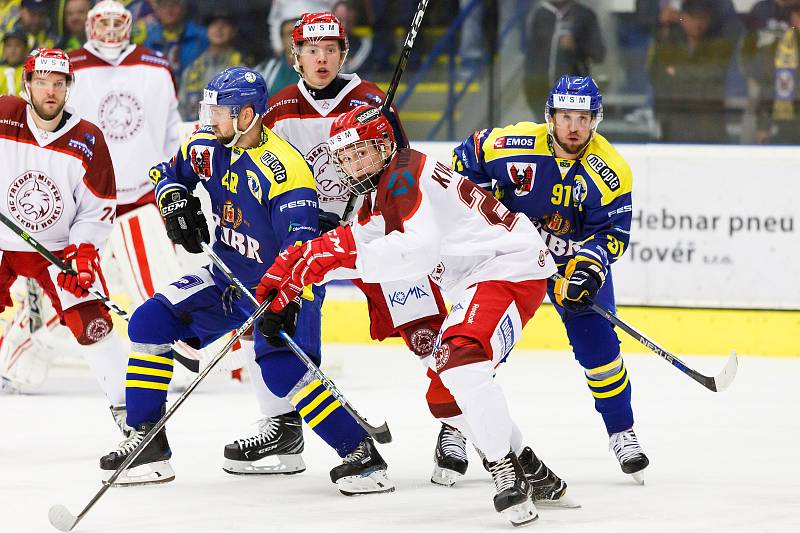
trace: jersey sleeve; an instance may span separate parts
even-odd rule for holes
[[[488,137],[492,130],[479,130],[467,138],[460,144],[453,149],[452,156],[452,168],[456,171],[484,189],[492,189],[492,177],[487,169],[485,162],[485,157],[483,149],[483,144]]]
[[[155,187],[156,200],[159,201],[170,190],[181,189],[190,192],[194,190],[196,186],[203,178],[208,179],[212,176],[213,157],[215,137],[208,128],[201,128],[182,144],[176,155],[170,161],[157,164],[150,170],[150,178]]]
[[[85,187],[79,187],[76,193],[76,213],[69,231],[69,242],[73,244],[88,243],[92,244],[99,250],[103,249],[112,229],[116,208],[116,185],[112,162],[108,148],[101,131],[97,130],[94,134],[96,140],[92,158],[88,162],[83,180]]]

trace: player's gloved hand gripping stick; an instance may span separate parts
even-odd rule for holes
[[[77,277],[78,273],[51,252],[29,234],[2,213],[0,213],[0,221],[19,236],[37,252],[54,265],[61,270],[62,275]],[[88,293],[94,296],[101,301],[112,312],[116,314],[126,321],[129,321],[129,316],[127,312],[115,304],[108,296],[93,288],[89,288]],[[189,370],[195,373],[199,372],[199,360],[187,357],[177,352],[179,347],[176,343],[175,350],[175,359]]]
[[[729,357],[722,371],[715,376],[706,376],[689,367],[677,357],[669,352],[625,322],[612,312],[597,304],[586,294],[578,296],[580,302],[602,316],[610,322],[623,330],[635,339],[687,375],[711,391],[718,392],[728,387],[735,378],[738,367],[738,360],[734,351]],[[558,292],[559,285],[564,287],[565,292],[569,290],[568,284],[570,280],[556,273],[551,278],[557,283],[557,289],[553,292]]]
[[[331,394],[364,430],[380,443],[391,443],[392,437],[386,422],[378,427],[370,425],[350,404],[347,400],[331,381],[322,372],[285,331],[281,330],[279,335],[289,348],[306,366]],[[249,289],[239,280],[212,249],[209,245],[204,242],[200,245],[215,265],[234,283],[241,293],[251,301],[255,307],[261,309],[265,304],[260,305]],[[274,294],[267,297],[265,301],[271,303],[275,296]]]

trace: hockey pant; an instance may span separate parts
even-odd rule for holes
[[[591,309],[578,312],[569,311],[554,303],[555,308],[561,317],[575,357],[584,369],[587,384],[595,402],[595,409],[600,413],[609,434],[627,430],[633,426],[634,420],[631,403],[631,383],[620,352],[620,342],[611,323]],[[595,298],[597,304],[613,312],[616,310],[614,296],[612,275],[609,269],[605,282]],[[548,281],[548,292],[551,302],[555,302],[553,291],[554,281]],[[563,266],[559,272],[563,275]]]
[[[134,312],[129,325],[129,335],[132,345],[126,381],[127,423],[133,427],[144,422],[155,422],[160,418],[173,368],[173,355],[170,347],[177,339],[199,349],[241,325],[254,311],[252,304],[243,297],[227,310],[223,307],[223,294],[227,284],[214,279],[207,266],[184,276],[148,300]],[[288,399],[315,432],[342,456],[353,450],[367,434],[316,381],[309,377],[310,371],[287,347],[271,347],[262,335],[255,333],[256,360],[262,377],[269,390],[277,397]],[[321,348],[320,333],[321,307],[325,289],[314,288],[314,301],[303,301],[294,340],[315,363],[319,365]]]
[[[113,323],[105,306],[92,295],[80,298],[59,288],[55,282],[60,270],[36,252],[25,252],[9,251],[0,253],[0,291],[8,290],[18,276],[34,279],[51,301],[62,325],[67,326],[80,346],[80,354],[84,357],[110,403],[115,406],[123,405],[124,401],[125,344],[117,335],[113,334]],[[99,278],[92,287],[101,292],[105,292]]]
[[[437,418],[457,428],[481,450],[489,461],[496,461],[507,455],[510,449],[521,451],[522,436],[511,417],[504,393],[494,379],[496,367],[504,361],[521,335],[523,327],[532,317],[542,301],[547,288],[544,279],[521,282],[493,281],[481,282],[467,289],[446,318],[428,372],[431,382],[426,397],[432,414]]]

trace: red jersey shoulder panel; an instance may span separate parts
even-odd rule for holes
[[[116,185],[112,162],[108,148],[102,132],[97,126],[82,118],[77,124],[61,137],[52,143],[52,148],[73,155],[77,158],[82,160],[85,169],[84,182],[95,196],[106,199],[116,199]]]
[[[277,119],[289,115],[299,115],[300,109],[300,100],[307,104],[303,99],[297,84],[292,84],[284,88],[280,91],[270,97],[267,110],[261,122],[272,129]]]
[[[404,222],[412,217],[416,212],[421,202],[422,196],[420,188],[420,176],[426,160],[425,154],[411,149],[399,149],[393,158],[390,164],[384,171],[381,177],[376,194],[376,208],[384,217],[387,234],[395,230],[404,232]]]
[[[32,135],[26,125],[26,110],[27,102],[21,98],[14,96],[0,96],[0,137],[14,139],[18,138],[24,135],[32,140]]]

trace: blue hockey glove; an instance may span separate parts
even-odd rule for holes
[[[341,224],[341,217],[335,213],[329,212],[324,211],[320,209],[319,212],[319,217],[318,226],[320,235],[321,235],[340,226]]]
[[[604,266],[594,259],[583,255],[578,255],[569,261],[566,267],[564,277],[559,279],[555,282],[554,291],[556,303],[571,311],[580,311],[589,307],[605,280],[606,275]]]

